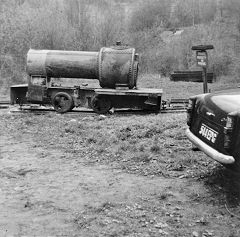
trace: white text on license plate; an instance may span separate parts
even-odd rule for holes
[[[213,143],[215,143],[218,133],[219,132],[217,132],[206,125],[204,124],[202,124],[199,131],[199,134],[205,138]]]

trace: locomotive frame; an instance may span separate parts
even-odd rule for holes
[[[74,86],[70,87],[60,86],[54,86],[51,81],[51,78],[47,78],[42,76],[30,76],[28,84],[10,86],[10,100],[11,104],[18,104],[20,105],[29,104],[52,105],[57,112],[62,113],[70,111],[75,107],[80,107],[91,108],[95,112],[99,114],[105,114],[112,108],[123,108],[138,109],[159,113],[161,108],[162,89],[154,89],[148,88],[130,89],[122,87],[114,89],[83,86]]]

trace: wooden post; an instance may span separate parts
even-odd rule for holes
[[[202,70],[203,82],[203,93],[208,93],[208,89],[207,76],[207,68],[206,67],[202,67],[203,72]]]
[[[212,46],[214,45],[199,45],[197,46],[192,46],[192,50],[196,50],[196,53],[197,65],[202,67],[203,86],[203,93],[207,93],[209,92],[208,89],[207,75],[208,61],[208,57],[207,50],[215,48]]]

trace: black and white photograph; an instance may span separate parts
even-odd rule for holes
[[[0,237],[236,237],[240,237],[240,0],[0,0]]]

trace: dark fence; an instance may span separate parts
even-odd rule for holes
[[[170,76],[170,80],[173,81],[179,81],[196,82],[203,82],[202,71],[174,71]],[[214,73],[210,72],[208,72],[207,75],[207,79],[208,83],[212,83],[215,79]]]

